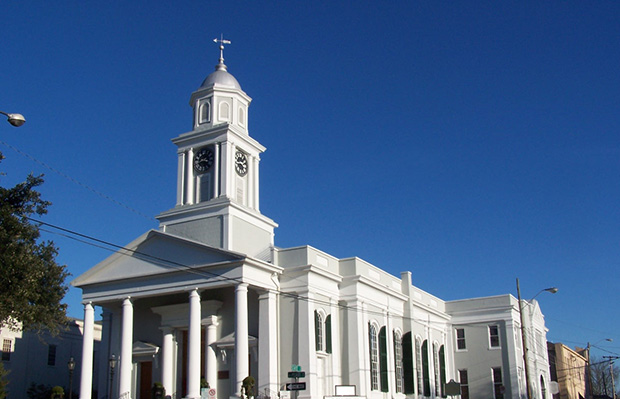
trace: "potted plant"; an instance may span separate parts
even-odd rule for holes
[[[51,391],[51,395],[50,398],[53,399],[63,399],[64,397],[64,390],[62,387],[58,386],[54,386]]]
[[[151,393],[152,399],[164,399],[165,397],[165,389],[163,385],[159,382],[155,382],[152,388]]]
[[[208,383],[204,377],[202,377],[200,381],[200,390],[201,398],[208,398],[208,390],[210,387],[209,383]]]
[[[247,398],[254,397],[254,391],[255,379],[251,376],[247,376],[242,382],[242,389],[244,393]]]

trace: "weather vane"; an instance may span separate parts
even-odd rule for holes
[[[223,63],[224,59],[223,55],[224,45],[225,44],[231,44],[231,41],[229,40],[223,39],[223,35],[221,35],[220,39],[216,38],[213,40],[215,43],[219,43],[220,53],[220,63]]]

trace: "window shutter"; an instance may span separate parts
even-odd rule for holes
[[[404,334],[402,340],[403,359],[404,389],[404,394],[414,394],[414,378],[413,355],[413,351],[412,336],[411,332],[407,332],[409,333]]]
[[[370,366],[370,377],[371,385],[373,385],[373,346],[372,344],[373,340],[372,325],[369,321],[368,326],[368,331],[369,353],[369,358],[371,362]],[[371,389],[374,389],[374,386],[372,386]]]
[[[431,396],[430,383],[429,367],[428,348],[428,341],[424,340],[422,347],[422,352],[423,374],[423,380],[424,396]]]
[[[331,315],[327,315],[325,323],[326,347],[326,352],[331,354],[332,352],[332,343],[331,322]]]
[[[387,348],[387,344],[386,327],[385,326],[380,329],[379,336],[379,345],[380,367],[380,386],[382,392],[388,392],[388,373]]]
[[[315,350],[320,350],[320,345],[319,341],[320,337],[319,331],[320,327],[319,320],[319,315],[317,311],[315,309],[314,313],[315,327]]]
[[[443,398],[447,398],[446,389],[445,390],[446,382],[446,370],[445,351],[444,347],[442,344],[439,351],[440,371],[441,391],[441,395]]]

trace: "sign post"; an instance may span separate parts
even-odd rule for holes
[[[287,383],[285,386],[286,391],[295,391],[295,398],[298,398],[298,391],[302,390],[306,390],[306,382],[299,382],[299,378],[305,378],[305,372],[301,370],[301,366],[297,365],[292,365],[291,368],[292,371],[288,372],[288,377],[293,378],[295,382],[291,383]]]
[[[452,378],[445,386],[446,394],[452,396],[460,395],[461,394],[460,389],[460,383],[455,382]]]

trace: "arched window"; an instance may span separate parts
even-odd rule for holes
[[[238,122],[240,126],[245,126],[246,122],[245,114],[245,110],[243,107],[239,107],[238,118]]]
[[[541,395],[542,399],[546,399],[547,395],[546,394],[546,389],[545,382],[543,376],[540,377]]]
[[[199,113],[199,123],[201,124],[203,123],[207,123],[211,121],[211,105],[209,101],[208,100],[201,103]]]
[[[417,391],[418,394],[422,394],[423,390],[423,374],[422,369],[423,365],[422,354],[422,341],[420,337],[416,337],[415,349],[416,355],[416,369]]]
[[[219,120],[222,121],[230,121],[230,106],[227,102],[223,101],[219,103]]]
[[[379,378],[378,347],[378,339],[376,326],[369,322],[369,339],[370,361],[370,372],[371,390],[378,390],[379,386]]]
[[[324,316],[322,311],[315,310],[315,349],[319,352],[332,353],[331,325],[331,315]]]
[[[324,331],[323,317],[321,313],[315,310],[315,347],[316,351],[324,351],[323,343]]]
[[[395,387],[397,393],[403,393],[403,349],[401,333],[397,329],[393,333],[394,352],[395,370]]]

